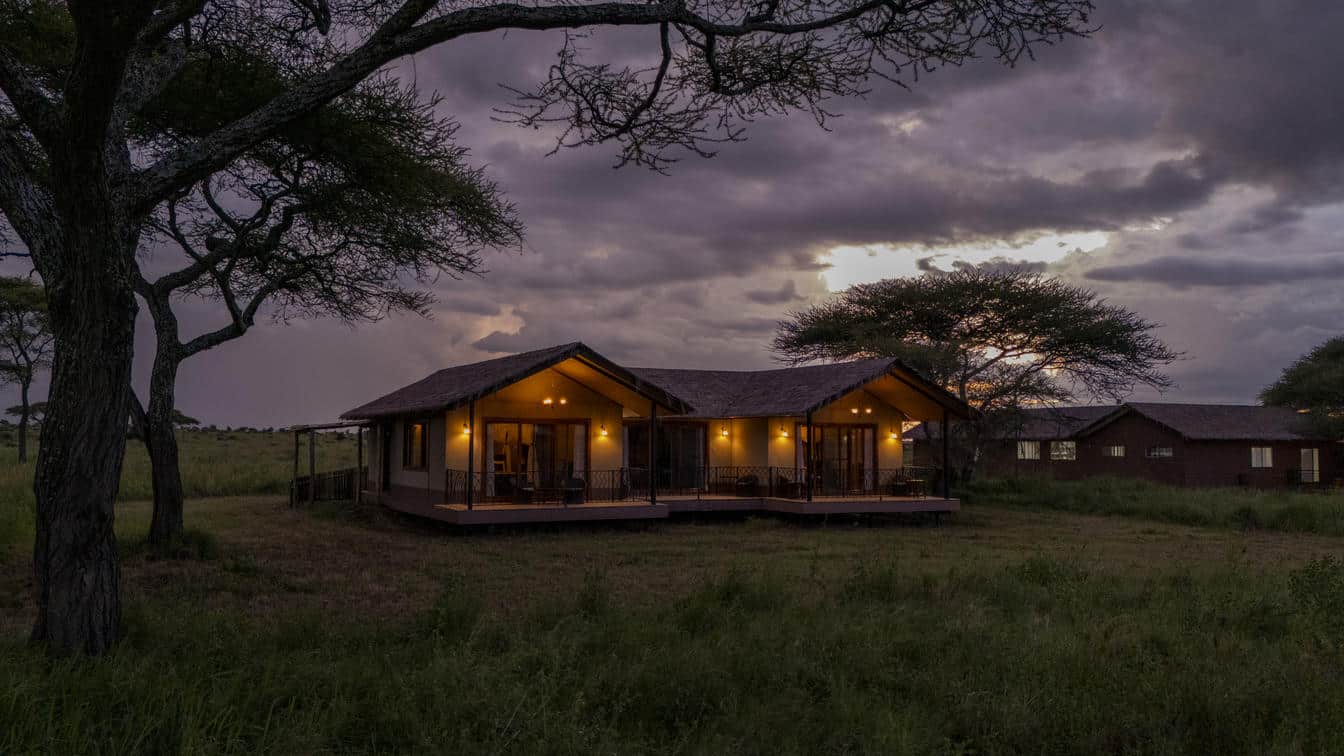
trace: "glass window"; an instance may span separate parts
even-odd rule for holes
[[[407,422],[404,427],[403,452],[403,469],[424,469],[427,465],[427,447],[426,442],[427,424],[423,422]]]
[[[1126,456],[1126,447],[1123,445],[1109,445],[1102,448],[1102,456],[1110,458],[1122,458]]]
[[[1251,448],[1251,468],[1269,468],[1273,467],[1272,447],[1257,446]]]
[[[485,423],[485,435],[483,469],[486,475],[486,496],[509,497],[515,487],[528,484],[545,488],[558,487],[571,478],[587,479],[587,423],[538,423],[493,421]]]
[[[1040,442],[1036,441],[1017,441],[1017,459],[1022,460],[1040,460]]]
[[[1077,450],[1075,441],[1053,441],[1050,446],[1050,456],[1052,461],[1072,461],[1076,460]]]
[[[1155,446],[1147,448],[1147,458],[1172,458],[1174,455],[1173,447],[1167,446]]]
[[[1305,483],[1320,483],[1319,457],[1319,450],[1315,448],[1304,448],[1300,450],[1300,482]]]
[[[683,489],[696,490],[704,488],[706,439],[706,425],[698,423],[663,422],[658,425],[657,445],[654,450],[657,486],[661,489]],[[647,469],[649,456],[648,424],[642,423],[627,425],[628,450],[630,467],[636,469]]]

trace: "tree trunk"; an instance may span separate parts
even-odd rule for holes
[[[34,567],[38,612],[31,638],[47,642],[52,654],[104,653],[119,636],[121,625],[117,547],[113,531],[114,511],[125,448],[128,411],[127,390],[131,374],[136,303],[130,282],[136,233],[121,233],[94,209],[102,198],[94,195],[91,212],[71,212],[62,224],[63,238],[59,264],[44,270],[55,348],[47,413],[34,478],[37,507]]]
[[[20,463],[27,463],[27,433],[30,415],[29,388],[29,382],[25,380],[21,384],[21,412],[18,427],[18,459]]]
[[[173,422],[174,390],[179,362],[175,352],[176,328],[171,336],[175,346],[171,350],[161,343],[155,357],[151,376],[150,397],[145,420],[144,438],[151,462],[153,493],[153,511],[149,536],[150,547],[164,547],[183,531],[183,497],[177,444]]]

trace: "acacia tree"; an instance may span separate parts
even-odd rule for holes
[[[1329,340],[1319,345],[1287,367],[1278,379],[1261,392],[1260,399],[1265,405],[1288,407],[1302,411],[1302,423],[1309,432],[1326,437],[1344,439],[1344,335]]]
[[[1157,325],[1122,307],[1108,303],[1094,293],[1059,280],[1023,271],[968,268],[953,272],[887,280],[852,286],[831,300],[791,314],[779,325],[771,348],[789,363],[869,357],[897,357],[979,410],[979,416],[961,426],[965,434],[956,445],[965,453],[960,466],[968,474],[983,436],[993,426],[1015,422],[1015,410],[1025,405],[1054,403],[1083,396],[1117,401],[1140,385],[1164,389],[1172,384],[1161,368],[1180,357],[1152,333]]]
[[[539,30],[631,26],[651,29],[653,66],[642,70],[590,61],[568,40],[543,84],[520,98],[515,118],[533,126],[557,119],[564,125],[563,144],[617,143],[623,161],[661,168],[677,148],[705,151],[716,142],[738,138],[742,124],[763,114],[801,109],[823,119],[828,97],[860,93],[870,75],[893,77],[986,52],[1013,64],[1036,43],[1086,31],[1088,0],[675,0],[578,4],[563,1],[528,4],[425,0],[2,0],[0,12],[0,206],[46,284],[55,348],[48,416],[35,474],[37,521],[34,561],[38,616],[32,634],[56,652],[103,652],[120,631],[119,571],[112,525],[128,413],[137,284],[136,255],[147,219],[162,204],[233,164],[279,132],[335,101],[397,59],[470,35],[513,29]],[[237,49],[282,51],[294,64],[260,106],[226,123],[174,144],[141,143],[129,126],[195,55],[193,40],[206,27],[221,31]],[[70,41],[49,31],[71,27]]]
[[[38,371],[45,369],[51,365],[53,337],[48,324],[45,297],[41,286],[25,278],[0,277],[0,354],[4,355],[0,368],[0,379],[17,384],[20,388],[20,404],[16,406],[18,420],[18,458],[20,463],[27,463],[27,436],[29,424],[34,411],[30,399],[31,384]]]
[[[186,359],[246,334],[264,308],[277,319],[329,315],[348,323],[375,321],[396,310],[424,315],[433,298],[411,287],[441,274],[458,277],[480,271],[480,249],[518,243],[523,232],[512,207],[501,200],[497,188],[464,163],[465,150],[454,144],[455,122],[435,116],[436,99],[423,99],[391,77],[377,77],[293,128],[287,129],[165,204],[148,222],[153,255],[142,259],[137,289],[151,316],[157,338],[147,408],[132,396],[132,410],[151,461],[154,503],[149,536],[150,547],[166,547],[183,528],[183,495],[173,412],[176,377]],[[184,132],[207,129],[250,111],[285,62],[250,58],[246,65],[222,66],[203,54],[203,61],[150,105],[140,127],[162,141],[180,140]],[[183,340],[173,303],[183,296],[210,297],[222,304],[223,325]],[[165,244],[180,252],[181,266],[154,276],[147,266],[161,265]],[[195,106],[193,93],[203,88],[218,94],[208,112]],[[240,53],[217,44],[218,56],[236,60]],[[214,40],[198,38],[196,45],[210,45]]]

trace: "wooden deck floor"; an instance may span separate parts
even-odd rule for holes
[[[760,512],[807,516],[862,514],[944,513],[960,511],[960,500],[923,497],[818,497],[810,501],[766,497],[758,498],[702,495],[698,496],[676,495],[660,496],[656,505],[646,499],[617,502],[591,502],[572,506],[552,505],[478,504],[469,510],[464,504],[442,504],[438,492],[409,489],[395,489],[385,493],[367,492],[366,496],[396,511],[462,526],[666,519],[679,513],[730,512]]]

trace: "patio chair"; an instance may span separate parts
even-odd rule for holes
[[[561,487],[563,504],[567,506],[573,504],[583,504],[585,500],[585,480],[575,477],[569,477],[563,483]]]
[[[760,484],[759,477],[752,474],[748,474],[737,478],[734,485],[734,495],[738,497],[743,497],[754,498],[760,496]]]
[[[533,504],[535,493],[535,488],[531,481],[523,479],[519,479],[512,482],[512,503],[520,505]]]

